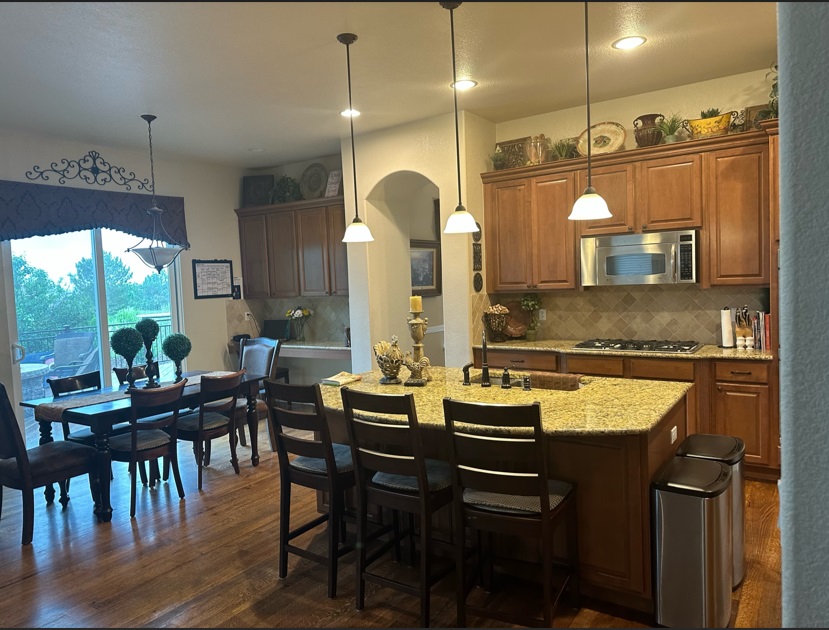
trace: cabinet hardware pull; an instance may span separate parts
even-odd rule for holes
[[[523,359],[512,359],[511,362],[514,363],[523,363],[526,361]]]
[[[629,232],[633,232],[634,228],[632,226],[628,226],[628,230]]]
[[[750,371],[737,371],[733,370],[732,369],[731,374],[736,375],[750,375],[753,373]]]
[[[642,227],[643,230],[647,229],[647,224],[643,224]]]

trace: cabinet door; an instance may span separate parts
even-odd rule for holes
[[[331,295],[348,295],[347,245],[342,240],[346,227],[345,222],[345,210],[344,205],[340,205],[327,207],[328,235],[329,251],[330,289]]]
[[[716,382],[714,397],[714,425],[716,433],[738,437],[745,441],[745,464],[767,465],[771,464],[771,435],[769,413],[769,385]]]
[[[328,236],[325,206],[312,209],[305,209],[296,213],[296,219],[298,228],[300,293],[304,296],[323,296],[329,294],[329,267]]]
[[[771,243],[776,243],[780,241],[779,226],[779,135],[775,134],[769,136],[769,170],[770,178],[769,199],[771,238]]]
[[[532,179],[532,228],[531,237],[533,257],[532,262],[532,287],[540,289],[563,289],[576,287],[576,241],[574,221],[567,220],[574,202],[575,184],[574,172],[539,177]]]
[[[635,228],[634,215],[634,174],[635,168],[633,164],[592,168],[592,184],[597,193],[604,198],[613,217],[606,219],[580,222],[581,235],[586,236],[633,232]],[[587,185],[587,171],[579,171],[577,195],[580,196]]]
[[[270,296],[275,297],[293,297],[299,295],[299,284],[296,240],[295,217],[293,212],[279,212],[267,215],[267,238],[269,246],[269,260]]]
[[[707,272],[710,285],[763,285],[769,283],[769,207],[768,184],[768,143],[763,145],[719,150],[704,155],[706,188],[705,231],[707,235],[707,264],[702,273]]]
[[[487,228],[486,246],[487,256],[487,292],[521,291],[530,287],[531,281],[531,252],[530,235],[531,229],[530,206],[531,196],[529,180],[524,179],[514,181],[486,184],[485,224]]]
[[[238,223],[240,238],[240,245],[245,298],[264,298],[269,297],[270,291],[268,268],[268,249],[266,223],[266,215],[258,215],[239,218]]]
[[[640,163],[636,187],[636,214],[637,228],[643,231],[696,228],[702,226],[702,161],[700,153],[675,157],[649,160]]]

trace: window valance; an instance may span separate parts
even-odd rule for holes
[[[152,196],[147,194],[87,189],[0,180],[0,240],[6,240],[50,235],[89,229],[108,228],[141,237],[152,237],[152,218],[146,211],[151,205]],[[169,235],[180,243],[187,243],[183,197],[157,196],[156,200],[159,207],[163,209],[162,222]]]

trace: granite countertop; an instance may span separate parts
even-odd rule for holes
[[[772,360],[773,356],[771,351],[726,349],[713,345],[704,345],[694,353],[671,353],[601,350],[602,351],[578,349],[573,347],[582,340],[543,340],[532,342],[516,340],[505,342],[487,342],[488,349],[498,349],[528,351],[554,351],[569,354],[576,354],[594,356],[628,356],[650,358],[663,358],[697,360],[703,359]],[[472,347],[480,349],[482,344],[477,344]]]
[[[503,404],[540,402],[544,432],[550,435],[615,435],[647,433],[666,415],[691,387],[692,383],[597,377],[589,376],[582,377],[582,387],[574,391],[560,391],[535,388],[526,392],[520,388],[502,389],[493,374],[501,374],[496,370],[491,372],[492,387],[483,389],[480,385],[462,386],[463,374],[460,368],[431,367],[432,380],[423,387],[409,387],[402,385],[381,385],[379,381],[383,374],[378,370],[362,374],[362,380],[349,384],[350,388],[373,393],[392,394],[413,393],[419,422],[424,426],[444,427],[443,398],[448,396],[460,400]],[[324,404],[327,409],[341,412],[343,408],[340,387],[321,385]],[[520,376],[522,372],[512,372],[514,377]]]
[[[304,341],[291,340],[287,341],[283,341],[281,345],[283,350],[287,348],[309,350],[323,350],[346,351],[350,352],[351,348],[343,342],[329,341],[310,342]]]

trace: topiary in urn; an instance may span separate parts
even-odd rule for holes
[[[134,387],[135,377],[133,373],[133,360],[144,344],[143,336],[134,328],[121,328],[113,333],[110,339],[111,347],[114,353],[124,358],[128,366],[127,381],[130,389]]]
[[[153,388],[161,386],[154,380],[157,375],[153,362],[152,345],[157,337],[160,329],[158,323],[154,320],[150,318],[143,318],[135,325],[135,329],[141,334],[146,351],[146,368],[147,382],[144,388]]]
[[[192,348],[191,340],[185,335],[181,333],[173,333],[166,338],[162,344],[162,350],[174,363],[176,367],[175,376],[175,384],[182,380],[182,372],[181,363],[189,354]]]

